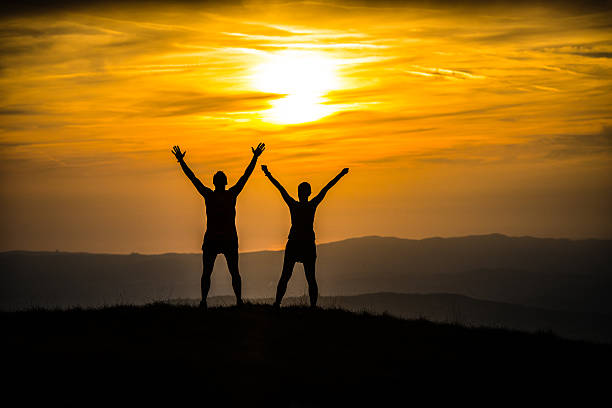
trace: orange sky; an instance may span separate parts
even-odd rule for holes
[[[116,3],[112,6],[13,13],[3,16],[0,31],[0,187],[1,223],[0,250],[19,249],[149,253],[199,251],[204,225],[203,203],[169,152],[174,143],[187,150],[186,161],[205,184],[210,185],[213,172],[222,169],[234,183],[250,160],[250,146],[264,141],[268,147],[260,160],[295,196],[298,182],[309,180],[315,192],[345,166],[352,170],[328,195],[317,216],[316,231],[319,242],[365,235],[388,235],[412,238],[490,233],[562,237],[612,237],[612,25],[612,12],[602,8],[568,9],[562,6],[485,7],[480,3],[459,8],[443,7],[435,2],[379,7],[372,2],[237,2],[230,6],[188,4],[147,8]],[[278,193],[257,169],[239,199],[237,218],[241,250],[276,249],[284,246],[290,217]]]

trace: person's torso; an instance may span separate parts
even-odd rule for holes
[[[312,202],[303,203],[298,201],[290,206],[291,222],[291,227],[289,235],[289,239],[296,240],[311,241],[315,241],[314,222],[316,207]]]
[[[237,236],[235,223],[236,209],[236,195],[230,190],[214,191],[205,197],[205,201],[207,221],[206,237],[214,238],[232,238]]]

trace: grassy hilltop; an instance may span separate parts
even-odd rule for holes
[[[19,393],[20,398],[108,405],[135,400],[175,403],[186,398],[203,406],[214,401],[213,406],[284,406],[357,405],[426,398],[432,401],[442,398],[465,399],[484,398],[485,392],[503,395],[505,399],[532,392],[559,396],[560,384],[569,383],[576,389],[577,382],[594,373],[607,371],[612,361],[612,346],[565,340],[550,334],[530,334],[500,329],[464,327],[421,320],[408,320],[329,309],[312,309],[296,306],[276,311],[266,305],[248,305],[240,309],[233,307],[216,307],[203,312],[194,307],[156,303],[144,306],[122,306],[85,310],[52,311],[38,310],[0,314],[3,331],[3,359],[5,372],[12,373],[10,382],[5,384],[6,390]],[[597,389],[597,381],[587,385]]]

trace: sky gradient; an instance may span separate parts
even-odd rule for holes
[[[437,2],[375,6],[370,2],[238,2],[225,6],[212,2],[202,5],[190,3],[144,7],[141,3],[74,8],[69,3],[59,10],[17,10],[2,17],[0,29],[0,160],[1,250],[23,249],[104,252],[195,252],[200,248],[205,220],[203,202],[169,152],[175,143],[187,150],[186,161],[205,185],[211,186],[213,172],[224,169],[232,185],[251,159],[250,147],[264,141],[268,147],[260,160],[295,197],[299,181],[310,181],[315,193],[345,166],[351,171],[328,195],[318,212],[315,226],[319,243],[367,234],[414,238],[492,233],[575,238],[612,237],[612,14],[606,7],[572,9],[562,4],[533,6],[501,2],[490,8],[482,1],[456,9]],[[237,221],[241,250],[276,249],[283,247],[289,228],[289,213],[276,190],[257,168],[238,200]]]

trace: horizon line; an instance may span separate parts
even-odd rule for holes
[[[578,238],[556,237],[540,237],[529,235],[521,235],[517,236],[500,233],[485,233],[481,234],[474,234],[454,236],[436,236],[421,238],[406,238],[393,236],[379,235],[363,235],[346,238],[333,241],[317,242],[317,246],[335,244],[353,240],[373,238],[382,239],[390,239],[408,241],[446,240],[485,237],[499,237],[515,239],[559,240],[566,241],[611,241],[612,238]],[[174,255],[199,255],[202,251],[192,252],[174,252],[176,251],[153,253],[143,253],[135,251],[129,252],[90,252],[86,251],[54,250],[43,250],[15,249],[13,250],[0,251],[0,254],[21,253],[41,253],[50,254],[54,253],[71,254],[105,255],[122,256],[151,256]],[[241,254],[249,254],[269,252],[279,252],[284,251],[284,246],[278,249],[264,249],[243,251],[238,252]]]

